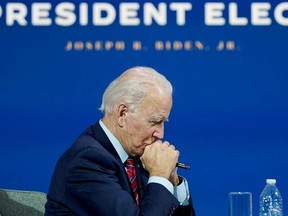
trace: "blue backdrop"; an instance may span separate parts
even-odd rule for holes
[[[153,67],[170,79],[174,87],[174,104],[165,133],[165,139],[175,144],[180,151],[181,161],[191,165],[191,170],[179,170],[188,179],[196,210],[200,216],[228,216],[228,191],[249,191],[253,193],[253,215],[259,215],[259,196],[265,185],[266,178],[275,178],[284,200],[284,215],[287,215],[288,195],[287,155],[288,149],[288,78],[287,67],[288,45],[287,10],[283,10],[281,24],[273,13],[281,1],[266,2],[270,8],[262,5],[260,14],[251,9],[252,2],[238,2],[238,19],[247,17],[247,23],[237,25],[229,22],[229,17],[236,13],[229,9],[229,1],[223,1],[224,9],[214,5],[212,11],[204,10],[209,2],[185,2],[192,6],[191,10],[186,9],[185,23],[178,23],[175,11],[169,9],[171,1],[162,2],[167,8],[167,17],[162,16],[163,25],[153,21],[151,25],[145,23],[144,1],[125,1],[137,3],[139,9],[129,9],[139,14],[130,14],[127,19],[131,21],[139,20],[139,24],[130,25],[120,20],[120,2],[105,1],[109,7],[114,6],[115,21],[106,24],[92,23],[92,2],[86,4],[89,16],[87,22],[80,23],[79,2],[74,1],[75,11],[75,23],[73,19],[73,8],[60,10],[61,2],[57,1],[41,7],[37,14],[36,2],[22,1],[20,5],[13,5],[11,1],[0,1],[0,143],[1,147],[0,164],[0,188],[48,191],[49,183],[56,161],[63,151],[68,148],[83,129],[97,121],[103,115],[97,110],[100,105],[102,94],[110,81],[131,66],[142,65]],[[210,24],[206,22],[209,15],[212,21],[226,20],[224,24]],[[113,16],[113,12],[101,12],[101,18]],[[67,26],[63,26],[56,17],[65,22]],[[159,1],[151,1],[157,8]],[[258,15],[259,21],[250,21]]]

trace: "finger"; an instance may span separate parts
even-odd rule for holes
[[[170,143],[167,141],[163,142],[163,144],[167,145],[165,146],[170,146]]]
[[[174,145],[172,145],[168,146],[174,150],[176,150],[176,149]]]
[[[159,144],[162,144],[162,141],[161,140],[157,140],[153,143],[157,144],[155,143]]]
[[[174,150],[177,152],[178,158],[180,156],[180,152],[178,150]]]
[[[144,169],[146,169],[145,165],[144,160],[141,156],[140,159],[140,160]]]

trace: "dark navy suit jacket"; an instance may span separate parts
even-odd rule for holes
[[[45,216],[53,215],[106,216],[135,216],[139,215],[148,216],[162,216],[173,215],[186,216],[195,215],[192,205],[186,206],[179,206],[178,200],[162,185],[155,183],[147,183],[149,175],[143,168],[139,159],[136,159],[138,180],[140,191],[140,204],[138,207],[134,201],[129,183],[124,166],[113,146],[99,124],[99,122],[84,131],[76,141],[60,158],[55,168],[47,198]]]

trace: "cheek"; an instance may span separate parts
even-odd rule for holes
[[[130,135],[132,136],[131,138],[133,139],[136,144],[137,142],[137,146],[141,146],[145,145],[150,144],[152,143],[153,135],[153,130],[152,132],[151,128],[139,127],[135,127]]]
[[[133,119],[130,123],[127,128],[129,134],[131,138],[131,139],[135,140],[138,144],[139,145],[144,144],[142,143],[148,144],[144,141],[148,141],[149,145],[152,137],[153,137],[154,129],[152,126],[147,123],[144,122],[144,120],[137,118],[138,119]]]
[[[127,123],[127,128],[131,133],[135,135],[140,135],[138,134],[142,133],[147,130],[147,126],[144,124],[142,119],[133,118],[129,123],[128,125]]]
[[[143,143],[148,144],[150,144],[155,141],[154,135],[153,137],[154,132],[153,128],[147,128],[142,131],[139,131],[139,137],[141,137]]]

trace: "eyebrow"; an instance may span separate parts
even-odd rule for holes
[[[162,116],[153,116],[155,117],[150,117],[152,118],[148,121],[151,122],[168,122],[169,120],[167,117],[166,119]]]

